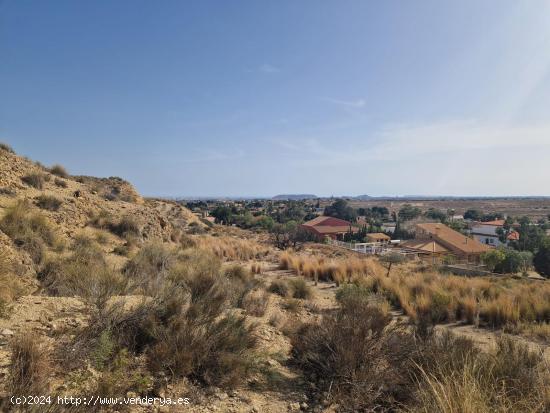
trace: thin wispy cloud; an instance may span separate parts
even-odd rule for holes
[[[345,100],[330,98],[323,98],[323,100],[334,104],[353,108],[360,108],[365,107],[366,103],[367,102],[363,99],[351,100]]]
[[[259,71],[262,73],[267,74],[273,74],[278,73],[282,70],[280,68],[270,64],[264,63],[259,67]]]
[[[183,163],[200,163],[224,161],[229,160],[233,160],[245,157],[245,152],[240,149],[234,152],[224,152],[211,150],[202,152],[195,157],[187,158],[183,159],[179,159],[178,162]]]
[[[277,139],[272,141],[281,147],[298,152],[303,156],[300,162],[312,165],[343,165],[356,162],[377,161],[392,161],[423,160],[426,156],[441,154],[446,156],[472,153],[478,151],[530,148],[550,148],[550,124],[540,125],[499,125],[483,123],[475,120],[456,120],[412,125],[402,124],[386,125],[370,136],[366,136],[362,143],[342,149],[341,145],[328,144],[324,141],[338,142],[337,139],[319,139],[313,138],[297,139]]]

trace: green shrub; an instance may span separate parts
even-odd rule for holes
[[[411,337],[390,326],[391,318],[388,314],[377,307],[364,304],[362,305],[341,308],[336,313],[324,316],[319,323],[305,324],[291,337],[292,347],[292,361],[303,370],[306,376],[311,378],[320,393],[329,392],[332,400],[346,407],[346,411],[367,411],[372,410],[389,411],[408,399],[413,382],[406,371],[414,366],[413,362],[415,343]]]
[[[347,307],[355,305],[366,305],[370,303],[370,299],[373,293],[372,290],[364,286],[359,286],[355,284],[344,284],[337,290],[336,294],[336,298],[339,303],[342,307]]]
[[[535,256],[533,261],[536,271],[546,278],[550,278],[550,239],[543,242]]]
[[[29,186],[33,187],[37,189],[43,189],[45,179],[43,174],[36,173],[32,173],[21,178],[22,182]]]
[[[246,268],[240,265],[231,265],[224,270],[224,274],[227,280],[227,285],[226,287],[232,304],[237,307],[243,308],[243,301],[248,292],[250,292],[254,287],[258,285],[258,281],[254,279],[253,274]]]
[[[289,281],[289,282],[292,293],[292,298],[303,299],[309,299],[312,297],[313,293],[311,288],[306,282],[303,278],[296,278]]]
[[[51,195],[41,195],[36,198],[36,203],[39,208],[44,209],[51,211],[57,211],[60,207],[62,203],[62,201],[56,197]]]
[[[94,242],[83,237],[77,239],[72,249],[72,254],[68,257],[46,262],[40,272],[39,277],[47,291],[51,294],[61,296],[79,296],[99,308],[103,308],[111,296],[126,294],[128,283],[127,278],[113,268],[108,265],[102,252]]]
[[[256,340],[253,326],[245,322],[245,318],[227,313],[231,301],[230,292],[227,287],[228,280],[221,272],[219,263],[209,254],[193,251],[167,258],[166,252],[150,247],[156,250],[142,252],[141,257],[128,267],[128,274],[155,274],[155,286],[143,292],[151,296],[140,305],[127,309],[122,306],[110,309],[90,322],[90,337],[96,337],[106,330],[110,332],[116,351],[126,348],[133,354],[146,356],[149,368],[154,374],[165,373],[169,379],[178,380],[183,377],[212,386],[232,387],[243,382],[249,375],[254,364]]]
[[[168,276],[168,272],[175,266],[177,255],[163,244],[159,243],[149,243],[142,247],[134,257],[126,263],[123,270],[126,276],[135,287],[146,291],[151,288]],[[119,252],[125,252],[125,249],[115,249]]]

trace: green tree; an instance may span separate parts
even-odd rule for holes
[[[424,214],[425,217],[431,219],[439,221],[443,223],[447,222],[448,217],[447,213],[437,209],[433,208],[429,208]]]
[[[503,250],[499,249],[493,249],[482,254],[481,257],[482,262],[486,265],[488,269],[492,272],[500,265],[505,261],[506,255]]]
[[[216,223],[220,223],[222,224],[229,225],[234,222],[233,221],[233,214],[232,210],[233,209],[228,206],[224,205],[219,205],[212,211],[211,211],[210,215],[214,217],[216,221]]]
[[[409,221],[414,219],[420,216],[422,213],[421,209],[417,207],[415,207],[409,204],[404,204],[400,209],[398,213],[398,216],[400,220],[405,221]]]
[[[347,201],[343,199],[338,199],[333,203],[329,206],[325,207],[324,214],[325,216],[329,216],[345,220],[352,222],[356,219],[357,215],[356,211],[348,205]]]
[[[481,221],[483,215],[482,212],[476,209],[468,209],[464,214],[464,218],[467,219],[475,221]]]
[[[509,248],[500,249],[504,252],[505,256],[504,260],[495,267],[495,271],[499,273],[509,273],[513,274],[515,273],[527,271],[532,264],[533,260],[533,254],[529,251],[519,251]]]
[[[550,278],[550,239],[546,238],[539,248],[538,252],[535,255],[533,261],[535,269],[537,272],[547,278]]]

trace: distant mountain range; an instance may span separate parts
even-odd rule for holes
[[[315,195],[311,194],[280,194],[282,195],[277,195],[272,198],[274,200],[303,200],[314,199],[319,198]]]

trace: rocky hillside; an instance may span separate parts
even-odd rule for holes
[[[14,153],[7,147],[0,148],[0,217],[14,204],[24,201],[46,218],[51,223],[62,242],[68,242],[80,235],[86,235],[100,239],[106,253],[113,253],[117,248],[129,244],[129,237],[119,236],[112,231],[116,224],[127,218],[136,227],[130,242],[134,244],[141,244],[149,240],[173,241],[191,225],[200,228],[204,226],[195,215],[177,203],[161,200],[145,199],[140,196],[130,183],[118,177],[98,178],[83,176],[71,176],[60,165],[49,168]],[[22,249],[6,234],[0,230],[0,247],[7,259],[22,266],[20,270],[27,285],[32,284],[33,266],[29,254]]]

